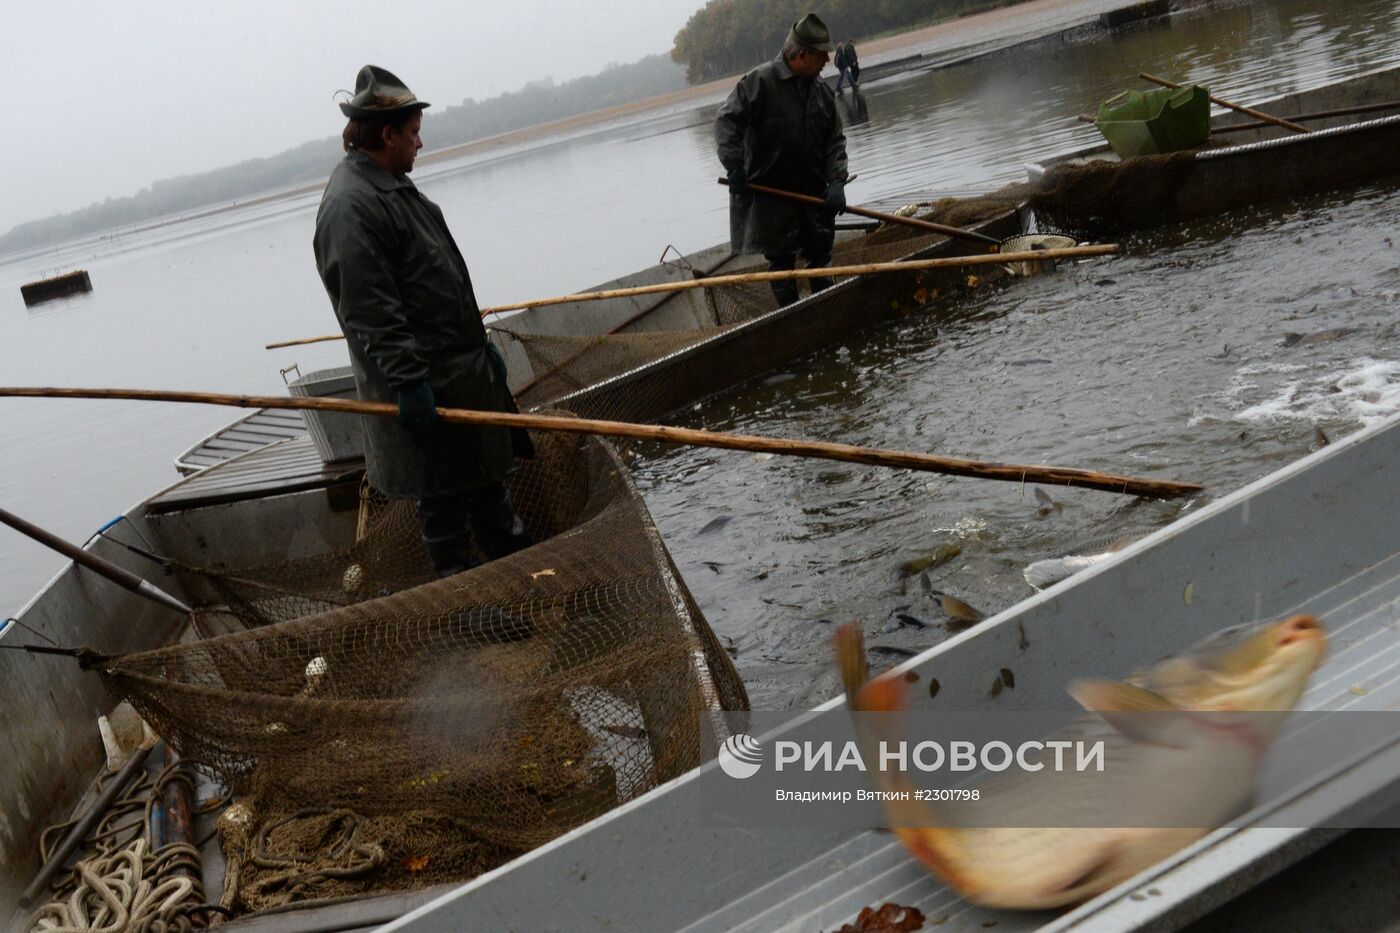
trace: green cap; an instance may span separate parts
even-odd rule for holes
[[[389,116],[405,111],[426,108],[430,104],[418,100],[399,78],[387,70],[373,65],[366,65],[358,72],[354,96],[347,102],[341,102],[339,106],[343,113],[351,119],[365,119]]]
[[[805,48],[819,51],[830,52],[834,51],[829,30],[824,22],[814,13],[808,13],[804,17],[794,24],[790,32],[790,38]]]

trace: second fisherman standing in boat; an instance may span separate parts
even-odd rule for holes
[[[810,269],[830,266],[834,239],[834,218],[846,206],[844,188],[848,178],[846,144],[832,89],[818,78],[834,47],[826,24],[810,12],[792,27],[779,57],[750,71],[739,82],[716,116],[715,135],[719,158],[727,173],[730,190],[731,247],[735,253],[762,253],[773,271],[792,270],[800,255]],[[759,184],[823,198],[822,206],[800,204],[755,193],[748,185]],[[772,282],[772,289],[781,307],[799,298],[795,281]],[[833,284],[827,277],[809,280],[814,292]]]
[[[362,400],[398,403],[398,419],[363,418],[369,483],[387,496],[416,499],[423,541],[436,572],[441,578],[473,567],[472,540],[490,560],[531,545],[503,481],[513,468],[515,456],[532,454],[526,433],[505,428],[442,423],[436,406],[514,412],[503,362],[488,343],[468,269],[440,211],[408,178],[421,144],[419,132],[424,104],[389,71],[368,64],[359,72],[353,99],[339,106],[349,120],[343,134],[346,156],[332,173],[319,208],[314,239],[317,267],[348,343],[357,390]]]

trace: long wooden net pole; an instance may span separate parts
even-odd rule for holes
[[[832,460],[1021,483],[1027,482],[1080,487],[1165,500],[1199,493],[1204,486],[1123,476],[1088,470],[1039,465],[1008,464],[833,443],[725,433],[676,427],[534,414],[522,414],[438,408],[438,416],[447,423],[500,426],[630,438],[676,444]],[[2,387],[0,397],[114,399],[209,404],[247,408],[309,409],[396,418],[399,409],[394,404],[316,397],[275,397],[196,392],[101,388]]]
[[[480,312],[482,317],[507,311],[562,304],[594,301],[740,284],[818,278],[837,278],[875,274],[906,273],[937,269],[1112,255],[1118,252],[1118,244],[1093,245],[1007,253],[933,258],[929,259],[776,271],[742,273],[556,296],[489,307]],[[267,350],[344,338],[342,334],[268,343]]]

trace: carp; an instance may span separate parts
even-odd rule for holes
[[[966,899],[991,908],[1044,909],[1074,905],[1101,894],[1199,838],[1248,808],[1262,758],[1324,655],[1327,638],[1317,618],[1298,614],[1284,621],[1228,628],[1120,682],[1087,680],[1070,683],[1069,693],[1087,712],[1060,735],[1103,738],[1107,768],[1101,773],[1044,770],[1002,773],[980,785],[978,803],[949,803],[938,809],[920,801],[906,773],[875,768],[889,822],[910,853]],[[858,625],[845,625],[835,635],[836,654],[851,713],[895,713],[905,708],[906,678],[887,674],[869,681],[862,633]],[[898,716],[854,716],[863,758],[878,761],[879,742],[899,740]],[[1108,826],[1119,814],[1128,814],[1123,828]]]

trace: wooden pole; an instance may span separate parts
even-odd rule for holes
[[[1002,241],[996,238],[976,232],[919,219],[881,212],[862,207],[847,205],[845,212],[881,221],[890,224],[901,225],[958,238],[975,241],[999,247]],[[822,198],[749,182],[745,188],[765,195],[821,207],[826,202]],[[730,182],[725,178],[719,178],[717,183],[727,186]]]
[[[521,302],[489,308],[481,312],[483,317],[496,313],[564,303],[593,301],[648,294],[741,284],[815,278],[833,278],[877,274],[916,272],[925,270],[1067,258],[1077,258],[1115,254],[1118,249],[1117,243],[1013,253],[979,255],[787,270],[743,273],[625,288],[595,291]]]
[[[177,599],[133,573],[70,543],[4,509],[0,509],[0,522],[67,557],[82,566],[136,594],[178,612],[191,613],[192,609]]]
[[[153,747],[148,745],[136,750],[115,777],[107,785],[89,809],[70,830],[65,838],[30,884],[19,897],[18,906],[23,910],[29,910],[44,897],[52,879],[82,842],[86,836],[110,808],[135,777],[143,771],[145,762]]]
[[[1258,120],[1285,128],[1298,133],[1309,133],[1309,129],[1293,122],[1224,100],[1213,95],[1209,95],[1210,100],[1219,105],[1253,117]],[[1139,73],[1142,79],[1168,88],[1181,88],[1183,85],[1146,73]]]
[[[1204,486],[1129,477],[1094,471],[1038,465],[1007,464],[832,443],[724,433],[665,426],[554,416],[437,408],[437,414],[446,423],[497,426],[620,437],[679,444],[824,459],[1022,483],[1028,482],[1080,487],[1153,498],[1175,498],[1201,492]],[[1,387],[0,397],[117,399],[223,405],[244,408],[309,409],[396,418],[399,409],[394,404],[319,397],[278,397],[133,389],[29,387]],[[1052,250],[1034,254],[1041,259]]]
[[[933,269],[1002,264],[1007,263],[1109,255],[1118,253],[1118,244],[1100,244],[1056,249],[891,262],[734,274],[572,294],[496,306],[481,310],[482,317],[507,311],[570,303],[575,303],[749,283],[816,278],[832,278],[864,275],[917,272]],[[325,341],[343,339],[342,333],[266,344],[266,350]]]
[[[1400,100],[1395,100],[1359,106],[1302,113],[1291,117],[1295,121],[1302,121],[1344,116],[1354,116],[1400,109]],[[1218,134],[1257,129],[1274,124],[1265,121],[1255,121],[1216,127],[1212,127],[1211,134]],[[1078,114],[1075,119],[1081,123],[1094,124],[1098,121],[1095,116],[1086,114]]]

